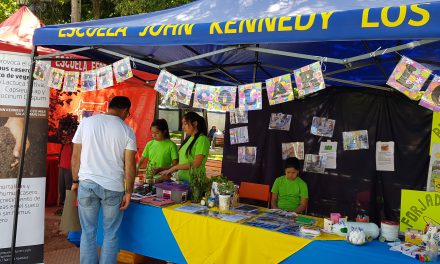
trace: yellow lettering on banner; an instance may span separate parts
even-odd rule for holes
[[[155,32],[155,27],[157,26],[154,26],[150,27],[149,34],[152,36],[158,36],[161,32],[165,25],[160,25],[158,29]]]
[[[104,37],[105,35],[103,31],[106,29],[104,28],[99,28],[97,31],[96,36],[99,37]]]
[[[236,24],[236,21],[227,21],[225,25],[225,29],[224,33],[227,34],[233,34],[237,33],[237,30],[234,28],[231,29],[230,27]]]
[[[417,14],[421,15],[422,18],[418,21],[417,21],[410,19],[408,23],[410,25],[416,27],[425,25],[429,21],[430,17],[430,13],[425,9],[421,8],[416,4],[410,6],[411,11],[412,11]]]
[[[399,6],[399,15],[396,21],[392,22],[389,19],[388,14],[389,6],[385,7],[381,10],[381,19],[384,25],[388,27],[395,27],[400,26],[403,22],[406,16],[406,6]]]
[[[361,27],[364,28],[368,28],[379,27],[379,23],[377,22],[370,22],[368,21],[369,13],[370,8],[365,8],[363,11],[362,18],[362,22]]]
[[[192,34],[192,30],[194,26],[194,24],[185,24],[184,26],[184,30],[186,35],[190,35]]]
[[[178,30],[178,35],[182,35],[182,30],[184,25],[182,24],[180,24]]]
[[[256,32],[255,31],[255,25],[257,20],[255,19],[251,19],[253,20],[246,20],[246,26],[247,32],[252,33]]]
[[[210,32],[211,36],[213,34],[217,33],[215,34],[223,34],[223,33],[220,26],[218,22],[212,22],[210,26]],[[214,33],[214,29],[216,32]]]
[[[290,21],[291,19],[291,17],[280,17],[280,19],[278,21],[278,31],[290,31],[292,30],[292,26],[286,26],[285,27],[284,22]]]
[[[173,36],[176,35],[178,24],[172,24],[170,25],[166,25],[164,29],[163,35],[166,36],[168,33],[168,29],[170,28],[172,29],[172,33],[171,33]]]
[[[114,37],[117,35],[113,32],[112,31],[113,28],[111,27],[107,29],[106,34],[107,37]]]
[[[296,16],[295,21],[295,30],[301,30],[299,31],[307,30],[311,28],[314,22],[315,18],[315,14],[313,13],[311,14],[310,15],[307,24],[303,26],[302,24],[301,26],[301,15]]]
[[[81,30],[79,27],[76,31],[76,35],[81,38],[82,36],[83,38],[85,34],[83,33],[85,32],[81,32]]]
[[[69,37],[73,37],[75,34],[75,30],[77,29],[71,29],[71,32],[66,34],[68,38]]]
[[[88,28],[87,30],[86,28],[86,33],[87,37],[93,37],[98,29],[99,28]]]
[[[68,30],[70,29],[60,29],[58,32],[58,36],[59,38],[63,38],[66,37],[66,33],[63,32]]]
[[[329,11],[331,12],[323,12],[321,13],[322,21],[322,29],[328,29],[328,22],[330,18],[333,13],[333,11]]]
[[[239,31],[237,32],[242,33],[243,31],[243,26],[245,22],[245,20],[241,20],[239,24]]]
[[[265,18],[265,20],[266,28],[268,32],[272,32],[275,31],[276,23],[277,18]]]
[[[258,28],[257,32],[262,32],[262,27],[264,19],[258,19]]]
[[[139,33],[139,36],[143,37],[146,36],[148,30],[150,26],[146,26],[143,31]]]
[[[128,27],[121,27],[123,28],[118,28],[115,33],[117,37],[119,34],[122,34],[123,37],[126,37],[127,33],[126,34],[127,28]]]

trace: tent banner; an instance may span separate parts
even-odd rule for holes
[[[424,230],[426,225],[430,223],[436,225],[440,225],[440,192],[432,192],[411,190],[407,190],[403,189],[401,197],[400,225],[400,231],[405,232],[408,228],[412,228],[420,230]]]
[[[46,82],[35,80],[32,96],[32,106],[30,114],[29,130],[25,146],[21,146],[26,101],[28,88],[29,74],[31,63],[31,58],[29,54],[8,53],[0,52],[0,166],[0,263],[10,263],[16,189],[16,182],[18,174],[18,162],[21,149],[25,147],[26,153],[19,205],[15,259],[15,263],[43,263],[44,230],[45,192],[46,181],[45,174],[47,134],[47,114],[49,103],[49,88]]]

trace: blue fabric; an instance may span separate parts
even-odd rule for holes
[[[81,230],[79,231],[69,231],[67,238],[68,241],[78,247],[80,247],[81,231]]]
[[[118,234],[119,240],[119,245],[120,249],[155,258],[175,263],[186,263],[185,259],[182,254],[162,212],[161,208],[154,207],[135,203],[131,203],[128,209],[125,211],[123,221]],[[102,245],[102,228],[98,228],[98,243]],[[98,224],[102,227],[102,221]]]

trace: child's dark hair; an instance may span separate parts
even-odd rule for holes
[[[109,104],[109,108],[115,109],[122,109],[120,110],[126,109],[130,109],[131,105],[131,102],[129,98],[125,96],[116,96],[112,98]]]
[[[194,139],[193,140],[188,147],[186,151],[186,155],[188,156],[192,149],[192,148],[200,134],[207,136],[207,127],[205,119],[201,116],[194,112],[188,112],[184,115],[183,120],[184,118],[187,123],[191,124],[195,122],[197,122],[197,130],[198,132],[194,135]],[[187,141],[188,141],[190,137],[188,136],[184,141],[180,147],[184,146]]]
[[[160,131],[161,131],[165,138],[168,139],[170,138],[169,130],[167,122],[165,119],[157,119],[152,122],[151,127],[155,127]]]
[[[288,157],[284,162],[284,169],[291,168],[295,168],[299,173],[300,169],[300,162],[298,158],[294,157]]]

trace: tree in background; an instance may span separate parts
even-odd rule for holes
[[[17,10],[18,10],[18,6],[16,2],[16,0],[1,0],[0,3],[0,22],[2,22],[8,18],[10,16]]]

